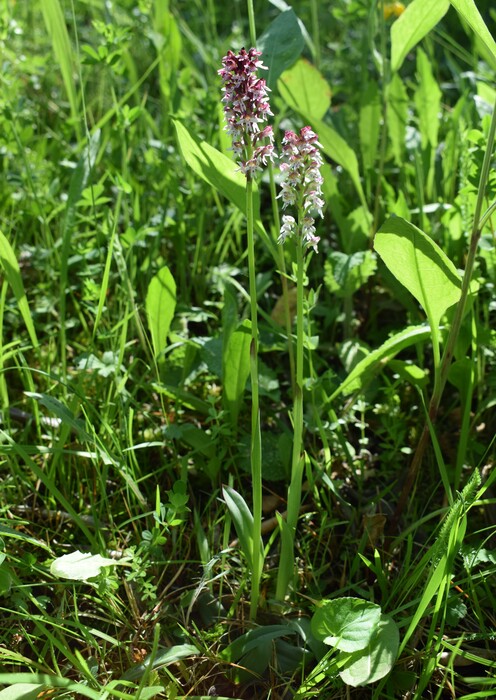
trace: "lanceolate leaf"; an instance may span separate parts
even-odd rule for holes
[[[296,630],[287,624],[275,624],[267,625],[250,630],[237,639],[221,652],[220,656],[228,662],[238,667],[234,669],[236,682],[242,682],[246,680],[252,680],[255,674],[262,675],[275,654],[279,664],[282,660],[281,653],[289,649],[277,645],[281,637],[285,637],[296,634]],[[302,651],[301,648],[287,646],[298,653]],[[301,662],[301,653],[297,657]]]
[[[329,85],[317,68],[304,59],[299,59],[292,68],[284,72],[278,83],[279,92],[288,106],[307,115],[317,119],[322,119],[329,108],[331,100],[331,90]]]
[[[146,300],[146,308],[155,356],[156,358],[162,353],[165,348],[170,327],[171,322],[174,315],[176,303],[176,285],[173,277],[168,267],[164,266],[152,279],[148,288]]]
[[[392,78],[387,88],[388,112],[388,131],[393,155],[397,165],[401,165],[405,149],[406,128],[408,119],[408,97],[405,85],[399,74],[395,73]]]
[[[53,50],[60,67],[65,88],[67,93],[76,130],[79,130],[79,116],[78,101],[74,78],[73,54],[65,19],[62,7],[59,0],[45,0],[41,3],[41,7],[46,27],[51,38]]]
[[[304,47],[304,39],[297,16],[292,9],[288,9],[277,17],[259,39],[257,49],[262,51],[261,61],[270,69],[260,76],[265,79],[269,88],[273,91],[280,75],[287,69],[294,64],[299,57]]]
[[[430,337],[430,331],[429,326],[420,326],[410,327],[396,334],[383,343],[380,347],[368,354],[365,358],[358,362],[343,382],[331,396],[329,401],[332,401],[341,394],[348,394],[361,388],[371,377],[373,373],[386,364],[389,359],[394,357],[397,353],[406,348],[419,342],[427,341]]]
[[[178,143],[182,156],[195,173],[226,197],[246,215],[246,177],[238,171],[238,167],[234,161],[207,143],[196,139],[180,121],[172,120],[176,130]],[[253,186],[255,221],[255,227],[258,232],[263,235],[267,244],[268,238],[258,215],[260,207],[257,185],[254,181]]]
[[[451,0],[451,4],[468,24],[472,29],[478,38],[482,41],[486,48],[488,53],[483,57],[491,63],[493,69],[496,69],[496,44],[478,9],[474,0]]]
[[[431,63],[426,53],[419,48],[417,51],[417,70],[419,82],[419,86],[415,93],[414,97],[419,119],[422,142],[424,149],[429,143],[432,149],[436,149],[438,142],[439,116],[441,101],[441,91],[434,77]]]
[[[402,14],[393,24],[391,28],[391,71],[398,71],[409,51],[426,36],[431,29],[439,22],[446,13],[449,7],[449,0],[413,0]]]
[[[24,286],[19,267],[14,251],[8,240],[4,234],[0,231],[0,264],[4,271],[7,280],[16,298],[18,306],[29,334],[33,346],[38,347],[38,342],[37,337],[26,296]]]
[[[152,657],[148,657],[145,661],[127,670],[123,676],[123,680],[136,681],[142,678],[147,671],[151,664],[152,669],[156,669],[167,665],[175,663],[185,658],[197,656],[199,652],[195,646],[190,644],[180,644],[165,648],[159,648],[156,655]]]
[[[386,221],[375,236],[374,247],[392,274],[405,286],[421,305],[426,313],[430,324],[436,326],[447,309],[459,300],[461,291],[461,279],[454,265],[436,243],[418,228],[400,217],[393,217]]]
[[[379,142],[381,119],[381,106],[380,95],[377,83],[371,80],[367,85],[361,97],[359,120],[359,132],[363,166],[365,170],[372,169],[376,159]]]
[[[227,405],[232,423],[236,425],[244,391],[247,379],[250,372],[250,344],[251,340],[250,323],[247,319],[230,335],[224,357],[223,382],[225,401]]]
[[[252,569],[253,553],[253,517],[244,499],[239,493],[229,486],[223,486],[223,496],[232,518],[239,541],[240,547],[247,560],[249,569]],[[260,539],[260,553],[263,557],[262,541]]]

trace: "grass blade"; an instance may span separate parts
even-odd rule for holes
[[[41,6],[46,27],[51,39],[54,53],[59,64],[63,80],[70,106],[71,114],[74,121],[76,131],[79,141],[80,135],[80,120],[77,96],[73,75],[74,75],[72,58],[73,54],[71,45],[62,9],[59,0],[43,0]]]
[[[13,249],[5,235],[0,230],[0,263],[5,273],[6,278],[14,293],[17,303],[33,345],[35,348],[39,345],[36,332],[27,300],[19,266]]]

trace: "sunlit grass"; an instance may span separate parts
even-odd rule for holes
[[[296,257],[292,248],[275,249],[279,226],[270,174],[263,174],[255,192],[252,290],[259,321],[258,367],[262,453],[263,564],[257,605],[252,600],[253,572],[223,496],[223,485],[240,494],[253,514],[250,450],[252,382],[238,392],[234,418],[225,395],[225,343],[250,315],[249,271],[243,201],[223,128],[218,70],[225,51],[250,45],[247,9],[242,5],[150,2],[101,4],[80,1],[8,3],[0,10],[1,77],[0,184],[0,697],[19,698],[49,692],[71,698],[287,697],[491,697],[494,693],[495,568],[493,475],[495,370],[493,289],[496,281],[493,210],[496,189],[490,151],[480,180],[495,97],[489,65],[491,41],[482,53],[453,10],[417,45],[410,46],[400,67],[391,64],[391,27],[402,3],[295,3],[293,10],[309,31],[300,41],[303,59],[271,87],[275,140],[309,123],[322,125],[325,216],[316,232],[322,240],[299,282],[303,292],[303,479],[294,546],[294,580],[286,602],[276,601],[282,522],[286,517],[293,434],[294,377],[288,347],[295,338],[284,314],[285,276],[292,322]],[[404,478],[420,440],[454,311],[443,312],[436,337],[425,326],[426,310],[401,282],[396,269],[387,269],[371,246],[377,229],[394,215],[421,228],[459,270],[465,269],[471,229],[478,244],[469,256],[479,288],[469,299],[441,384],[447,383],[425,441],[420,470],[401,500]],[[351,597],[379,605],[400,629],[400,654],[384,678],[363,689],[344,685],[335,650],[315,637],[309,623],[321,600]],[[76,551],[120,561],[89,580],[57,577],[50,569],[55,559]],[[174,279],[172,318],[150,318],[157,281]],[[260,37],[281,14],[270,4],[256,8],[254,20]],[[301,25],[286,15],[284,46]],[[264,63],[277,65],[277,41],[264,53]],[[465,487],[478,468],[483,484]],[[400,333],[419,327],[410,339],[393,341]],[[393,348],[374,359],[373,353],[389,342]],[[491,7],[477,3],[487,21]]]

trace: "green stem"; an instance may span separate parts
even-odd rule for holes
[[[287,520],[281,540],[281,554],[276,591],[276,599],[282,601],[285,597],[294,574],[294,543],[297,523],[301,501],[301,492],[304,463],[304,456],[302,447],[303,439],[303,386],[304,332],[304,244],[301,237],[297,242],[297,301],[296,324],[297,331],[296,344],[296,390],[294,396],[293,425],[293,442],[291,480],[288,491]]]
[[[381,1],[380,22],[380,37],[381,53],[383,62],[382,81],[382,121],[380,139],[379,162],[377,170],[377,176],[374,209],[372,224],[372,228],[370,232],[370,245],[373,246],[373,237],[379,225],[380,203],[382,188],[382,179],[386,162],[388,131],[388,89],[391,77],[390,74],[390,66],[388,57],[386,37],[386,29],[384,17],[384,0]]]
[[[250,40],[252,48],[256,48],[256,33],[254,11],[253,4],[253,0],[247,0],[247,5],[249,24]]]
[[[250,350],[250,361],[252,396],[251,445],[251,461],[253,505],[253,522],[252,581],[250,615],[251,619],[255,619],[257,613],[259,596],[262,565],[261,547],[262,493],[262,458],[259,401],[258,358],[258,332],[257,299],[254,242],[253,183],[251,177],[247,177],[246,198],[246,204],[249,280],[251,319],[251,330],[252,334]]]
[[[317,0],[311,0],[311,17],[312,31],[313,49],[314,47],[313,57],[315,66],[318,70],[320,67],[320,61],[321,57],[320,52],[320,36],[319,25],[318,8],[318,4]]]
[[[280,272],[284,313],[285,326],[288,340],[288,349],[290,369],[291,385],[293,397],[295,393],[295,365],[292,332],[292,321],[291,317],[289,293],[284,250],[283,245],[277,245],[277,264]],[[272,208],[275,229],[278,234],[281,227],[280,220],[273,169],[273,164],[269,161],[268,169]]]

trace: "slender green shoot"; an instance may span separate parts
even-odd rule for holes
[[[294,569],[294,545],[297,522],[301,504],[302,479],[305,460],[303,449],[303,377],[304,347],[304,276],[305,272],[303,242],[303,238],[296,242],[297,251],[296,272],[297,303],[296,320],[296,380],[293,409],[293,441],[290,484],[288,489],[287,522],[286,534],[282,536],[281,547],[281,554],[279,566],[276,593],[276,600],[283,600],[293,579]]]
[[[254,619],[257,613],[260,589],[260,584],[262,564],[260,549],[262,510],[262,455],[259,398],[258,351],[258,323],[254,233],[253,202],[253,183],[251,178],[247,178],[246,195],[247,233],[250,301],[251,319],[250,373],[252,393],[251,424],[251,459],[253,510],[254,525],[253,530],[252,574],[251,591],[250,616]]]

